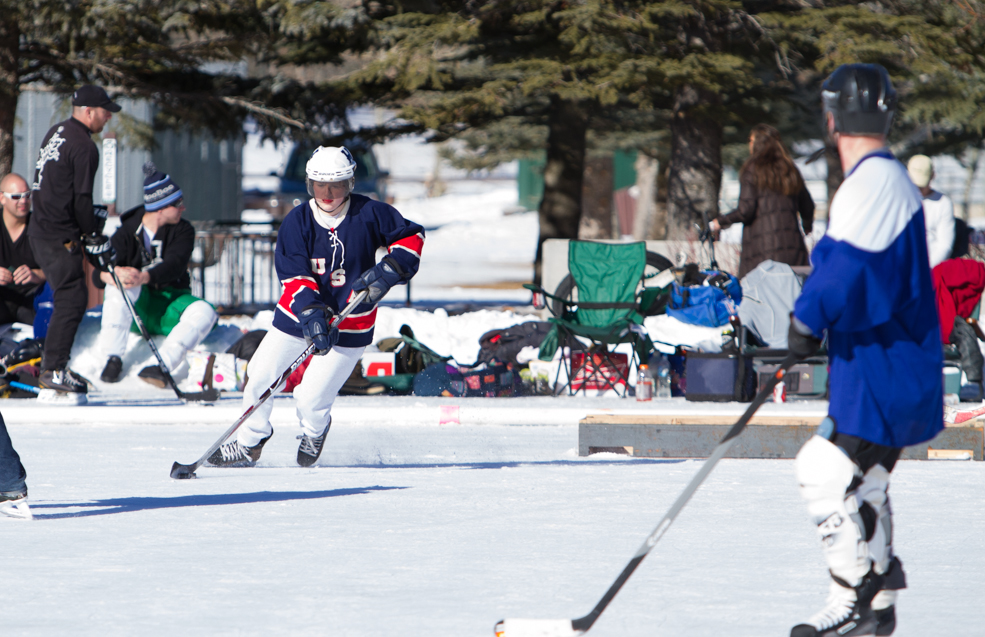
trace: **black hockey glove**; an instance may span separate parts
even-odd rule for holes
[[[92,234],[83,237],[83,244],[86,257],[94,267],[103,272],[108,272],[111,265],[115,265],[116,256],[116,252],[111,243],[109,237],[101,234]]]
[[[365,272],[353,283],[352,290],[358,292],[368,290],[366,302],[373,304],[378,303],[393,286],[405,280],[405,274],[396,261],[388,256],[383,258],[381,262]]]
[[[822,341],[814,336],[809,327],[798,319],[791,312],[790,317],[791,322],[788,332],[788,350],[800,358],[806,358],[816,353],[820,348]]]
[[[93,210],[95,225],[94,233],[102,233],[107,219],[108,219],[108,208],[106,205],[98,204],[93,204]]]
[[[328,327],[335,312],[323,304],[311,304],[302,309],[299,316],[304,337],[307,343],[315,345],[314,355],[325,355],[337,344],[339,337],[338,329]]]

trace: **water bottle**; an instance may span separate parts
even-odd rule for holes
[[[636,397],[637,401],[652,401],[653,393],[654,386],[653,379],[650,375],[648,365],[642,363],[639,367],[636,388]]]
[[[670,364],[666,357],[661,356],[656,367],[656,398],[661,399],[668,399],[672,397],[671,389]]]

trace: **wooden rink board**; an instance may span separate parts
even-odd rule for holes
[[[675,416],[671,415],[591,415],[579,421],[579,456],[602,452],[611,452],[646,458],[707,458],[740,416],[702,415]],[[823,416],[792,417],[782,416],[755,416],[732,445],[725,457],[734,458],[794,458],[802,445],[813,435]],[[985,450],[985,425],[979,420],[958,425],[949,425],[931,442],[904,448],[901,459],[971,459],[981,461]]]

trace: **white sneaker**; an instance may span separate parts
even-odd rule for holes
[[[19,519],[31,520],[33,517],[27,502],[27,490],[23,492],[6,492],[0,493],[0,514]]]

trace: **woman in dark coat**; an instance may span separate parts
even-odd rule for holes
[[[759,124],[752,129],[750,140],[750,156],[740,169],[740,194],[738,208],[709,222],[712,233],[738,222],[744,224],[738,278],[742,278],[766,259],[791,265],[809,265],[809,256],[797,218],[799,213],[805,231],[809,233],[812,229],[815,206],[798,169],[784,147],[778,131],[770,125]]]

